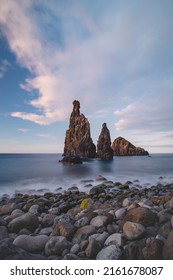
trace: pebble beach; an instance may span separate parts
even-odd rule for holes
[[[3,260],[163,260],[173,260],[173,184],[164,185],[160,184],[148,188],[136,187],[132,186],[130,181],[124,184],[117,182],[109,181],[105,178],[99,175],[96,186],[92,186],[92,180],[86,180],[87,192],[81,191],[75,186],[64,191],[50,192],[46,192],[43,194],[27,194],[17,193],[11,196],[3,194],[0,200],[0,259]]]

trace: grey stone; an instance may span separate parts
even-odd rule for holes
[[[25,235],[20,235],[14,240],[13,244],[27,251],[32,253],[36,253],[40,252],[44,250],[45,245],[49,239],[50,238],[46,235],[39,235],[35,236]]]
[[[74,236],[73,241],[75,243],[81,242],[82,241],[88,238],[89,236],[90,235],[97,232],[97,228],[95,226],[91,225],[87,225],[83,227],[78,229]]]
[[[122,246],[124,242],[124,238],[122,233],[115,233],[111,235],[106,239],[106,240],[104,244],[106,246],[113,244],[118,244],[116,245]]]
[[[90,224],[98,228],[101,227],[105,226],[106,225],[108,221],[108,217],[103,215],[99,215],[95,217],[90,221]]]
[[[121,208],[115,211],[115,215],[117,219],[123,219],[124,218],[126,213],[126,209],[125,208]]]
[[[49,239],[45,246],[45,252],[46,256],[55,255],[61,256],[60,255],[62,254],[63,250],[67,249],[71,249],[72,245],[72,243],[68,241],[65,237],[61,236],[55,236],[57,237],[53,237]]]
[[[87,217],[82,217],[82,218],[75,222],[74,225],[77,229],[78,228],[88,225],[90,221]]]
[[[12,232],[19,232],[22,228],[26,228],[32,231],[33,231],[38,227],[39,223],[38,217],[29,213],[27,213],[23,215],[12,220],[8,225],[8,229]]]
[[[76,244],[73,245],[70,250],[70,253],[75,254],[77,254],[79,252],[80,246],[80,245],[76,243]]]
[[[5,241],[0,241],[0,259],[3,260],[44,260],[45,258],[44,256],[37,254],[32,254],[18,247],[11,243],[9,243]]]
[[[121,258],[122,254],[122,252],[119,246],[117,245],[109,245],[109,246],[104,248],[97,254],[96,259],[97,260],[119,260]]]
[[[52,227],[48,227],[41,229],[39,233],[39,235],[48,235],[49,236],[52,232]]]
[[[13,210],[17,209],[20,207],[15,203],[10,203],[6,204],[0,207],[0,215],[10,215],[11,214]]]

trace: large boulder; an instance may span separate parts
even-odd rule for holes
[[[85,157],[92,158],[96,157],[96,148],[91,138],[90,133],[90,125],[88,120],[84,115],[80,113],[80,105],[79,101],[75,100],[74,102],[73,100],[73,110],[70,117],[70,121],[69,128],[66,132],[65,142],[64,151],[64,156],[76,157]]]
[[[39,235],[35,236],[25,235],[19,235],[18,238],[17,236],[13,242],[13,244],[29,252],[34,253],[38,253],[44,250],[45,245],[49,239],[50,238],[46,235]]]
[[[143,148],[137,147],[136,147],[131,143],[127,140],[122,137],[118,137],[113,141],[112,146],[114,156],[145,156],[150,154],[145,150]]]
[[[109,130],[106,125],[106,123],[103,123],[101,132],[98,139],[97,146],[97,157],[101,159],[102,160],[112,160],[113,158],[113,151],[111,147],[111,139]]]
[[[142,225],[145,227],[151,226],[154,225],[157,219],[157,218],[156,214],[149,209],[145,207],[136,207],[138,208],[134,208],[128,211],[126,215],[122,221],[120,226],[122,230],[124,224],[128,221],[141,224]]]
[[[28,213],[25,214],[14,219],[8,224],[8,227],[9,231],[17,233],[22,229],[25,228],[31,230],[29,231],[33,231],[38,227],[39,223],[38,217],[32,214]]]

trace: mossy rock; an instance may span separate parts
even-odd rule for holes
[[[86,198],[84,199],[83,199],[80,205],[80,207],[82,210],[89,209],[93,204],[93,202],[91,198]]]
[[[127,184],[122,184],[117,187],[120,189],[125,189],[123,190],[128,189],[129,189],[129,185]]]

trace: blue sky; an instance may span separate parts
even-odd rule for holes
[[[0,141],[0,152],[63,152],[65,132],[68,127],[73,100],[78,99],[81,104],[81,111],[90,120],[92,140],[96,143],[102,127],[102,122],[106,122],[111,134],[112,141],[119,136],[125,137],[135,145],[147,149],[150,153],[157,152],[173,152],[173,26],[173,0],[167,0],[76,0],[0,0],[0,128],[1,132]]]

